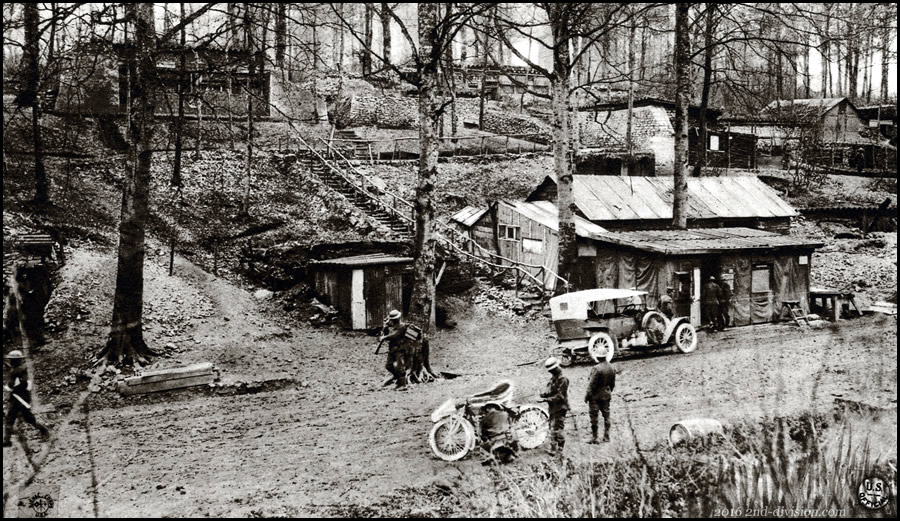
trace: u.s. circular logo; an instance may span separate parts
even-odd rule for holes
[[[886,505],[890,498],[890,488],[886,482],[879,477],[869,476],[860,483],[858,490],[858,497],[860,504],[869,509],[874,510],[880,509]]]
[[[54,501],[51,496],[38,493],[29,498],[29,506],[35,513],[36,517],[46,517],[48,513],[54,506]]]

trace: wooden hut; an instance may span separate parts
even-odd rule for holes
[[[384,319],[392,309],[407,311],[411,292],[413,258],[377,253],[310,262],[310,269],[313,273],[314,289],[318,296],[337,309],[342,317],[346,319],[352,329],[369,329],[381,326]]]
[[[734,295],[730,307],[732,325],[747,325],[774,321],[781,317],[785,303],[794,304],[805,312],[809,311],[810,268],[813,250],[823,244],[800,240],[780,234],[747,228],[714,228],[682,230],[656,230],[604,233],[596,236],[597,245],[595,258],[579,258],[581,264],[591,263],[596,276],[596,287],[644,290],[648,292],[648,305],[654,308],[669,286],[673,289],[676,315],[690,316],[692,324],[699,325],[708,319],[700,315],[703,285],[712,276],[731,287]]]
[[[550,201],[522,202],[496,201],[473,222],[470,228],[470,234],[482,249],[475,254],[484,254],[485,250],[496,254],[504,264],[519,263],[532,266],[529,270],[532,274],[544,281],[545,289],[554,289],[558,279],[552,274],[557,272],[558,264],[558,208]],[[605,232],[603,228],[592,223],[583,218],[576,216],[576,232],[580,251],[594,247],[591,238],[595,234]],[[580,287],[577,281],[568,281],[576,287]],[[592,280],[585,283],[591,287]]]

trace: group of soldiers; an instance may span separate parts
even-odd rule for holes
[[[718,282],[715,276],[709,276],[707,282],[704,284],[702,298],[703,313],[711,330],[724,330],[730,323],[730,309],[733,293],[730,285],[724,282]]]
[[[603,415],[604,427],[604,434],[601,442],[610,442],[609,433],[611,424],[610,413],[610,404],[615,386],[616,373],[611,364],[605,359],[601,358],[591,371],[584,399],[588,405],[591,427],[591,438],[588,443],[595,444],[600,443],[599,434],[599,416]],[[566,417],[570,409],[568,398],[569,380],[563,375],[559,359],[552,357],[545,360],[545,368],[552,374],[546,391],[539,395],[548,405],[550,419],[550,453],[556,455],[561,454],[566,442],[564,430]]]

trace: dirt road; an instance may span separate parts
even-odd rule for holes
[[[486,316],[477,308],[457,317],[458,329],[439,333],[433,341],[433,367],[461,372],[461,378],[416,386],[404,393],[382,388],[384,358],[373,356],[373,337],[286,324],[269,303],[256,301],[250,293],[206,274],[180,259],[175,278],[166,277],[159,266],[148,268],[147,297],[152,309],[170,308],[164,316],[184,316],[174,335],[163,320],[147,334],[154,343],[172,340],[184,351],[162,364],[213,361],[223,372],[223,382],[280,381],[228,397],[189,390],[146,398],[119,398],[102,393],[89,396],[87,412],[78,411],[56,445],[53,459],[40,471],[39,478],[60,488],[60,515],[99,516],[181,516],[328,515],[336,505],[367,505],[391,496],[396,488],[425,486],[436,479],[452,481],[458,473],[484,473],[476,457],[448,464],[433,457],[428,447],[429,413],[446,398],[479,391],[501,377],[515,380],[521,400],[540,391],[548,379],[540,363],[517,365],[543,359],[553,342],[547,321],[526,322]],[[727,423],[831,407],[836,397],[890,409],[896,426],[897,368],[896,320],[868,318],[842,322],[839,329],[802,330],[786,325],[739,328],[700,337],[699,349],[688,356],[671,352],[620,358],[613,363],[620,372],[613,409],[613,444],[589,447],[587,410],[582,398],[589,370],[587,364],[566,369],[575,419],[568,426],[572,442],[566,447],[573,458],[615,459],[663,441],[672,422],[688,417],[713,417]],[[92,324],[76,322],[38,355],[38,366],[69,352],[86,353],[101,345],[104,331]],[[89,280],[103,282],[114,275],[113,260],[85,252],[70,261],[59,296]],[[27,466],[17,445],[4,451],[4,483],[17,479]],[[108,296],[99,294],[82,300],[85,313],[99,320],[108,315]],[[524,461],[545,457],[537,450],[523,456]]]

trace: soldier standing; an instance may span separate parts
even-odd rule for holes
[[[672,295],[673,291],[673,287],[667,287],[666,293],[660,297],[659,304],[659,311],[665,315],[670,320],[674,315],[674,305]]]
[[[552,375],[546,391],[540,395],[548,404],[549,412],[551,447],[550,454],[561,455],[565,444],[564,426],[565,418],[569,409],[568,396],[569,380],[563,376],[559,360],[553,356],[545,360],[545,367]]]
[[[383,333],[378,342],[388,341],[389,348],[387,362],[385,367],[394,377],[396,381],[396,388],[401,389],[406,387],[405,348],[405,339],[408,328],[406,323],[401,322],[401,313],[397,310],[392,310],[387,318],[386,323],[383,328]]]
[[[612,393],[615,386],[615,371],[611,365],[605,358],[601,358],[591,371],[584,401],[588,404],[591,424],[592,438],[589,443],[594,444],[598,443],[598,417],[601,412],[604,420],[604,431],[603,442],[609,442],[609,432],[611,424],[609,407]]]
[[[719,329],[719,310],[720,288],[716,282],[714,276],[709,276],[707,283],[703,287],[702,303],[704,313],[711,329]]]
[[[730,285],[722,280],[720,286],[719,307],[720,327],[724,330],[730,323],[730,308],[733,292]]]
[[[4,386],[4,391],[11,392],[6,416],[3,443],[4,447],[11,446],[11,435],[16,420],[21,415],[26,422],[34,426],[39,430],[44,441],[49,438],[49,432],[46,426],[37,420],[31,408],[31,394],[32,382],[28,374],[27,368],[24,362],[24,354],[19,350],[13,350],[6,356],[11,366],[9,384]]]

